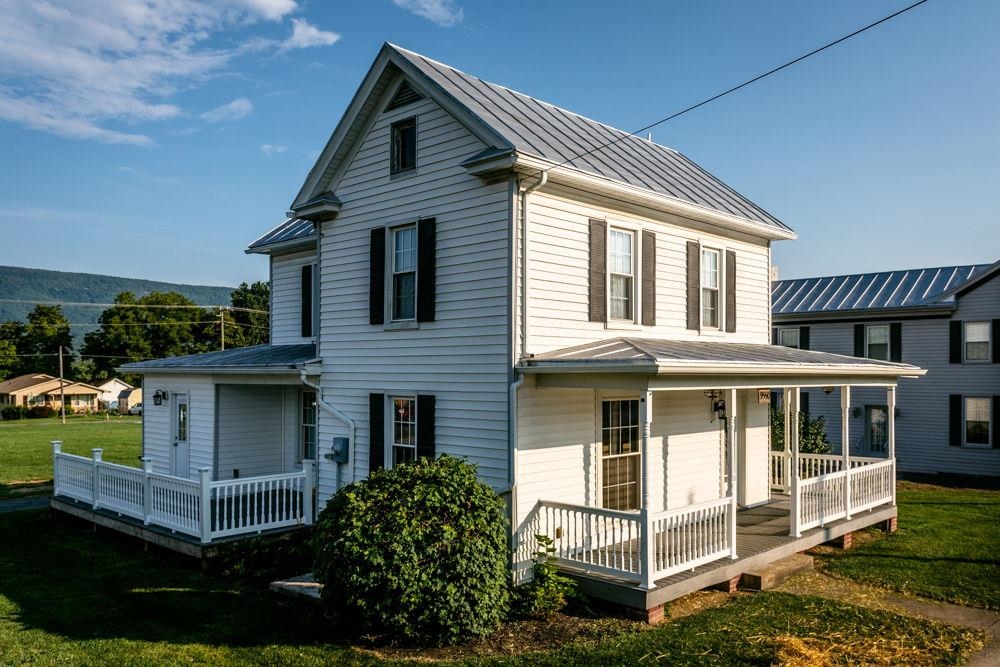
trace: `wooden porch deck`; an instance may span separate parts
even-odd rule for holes
[[[888,504],[860,512],[850,520],[836,520],[826,526],[805,530],[800,538],[790,537],[790,498],[786,495],[772,495],[771,501],[762,505],[740,510],[737,515],[736,561],[726,557],[656,581],[654,590],[646,591],[637,586],[634,582],[592,573],[573,567],[563,567],[564,571],[576,580],[581,591],[591,596],[637,609],[650,609],[693,592],[727,581],[750,570],[829,541],[848,533],[892,519],[897,516],[897,507]],[[638,554],[638,544],[619,544],[618,554]]]

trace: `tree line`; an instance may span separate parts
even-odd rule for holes
[[[230,308],[202,308],[177,292],[152,292],[141,297],[129,292],[121,292],[114,298],[114,305],[102,311],[97,329],[86,334],[78,352],[74,350],[70,323],[58,305],[38,305],[28,314],[26,322],[10,321],[0,323],[0,381],[23,374],[40,373],[58,376],[60,347],[63,355],[64,377],[78,381],[103,380],[115,375],[115,368],[129,362],[206,352],[269,343],[269,284],[258,281],[250,284],[245,282],[232,291]]]

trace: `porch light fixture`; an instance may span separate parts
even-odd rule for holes
[[[166,400],[168,394],[165,390],[157,389],[153,395],[153,399],[154,405],[158,406],[162,405],[163,401]]]
[[[704,390],[704,394],[710,401],[710,410],[713,415],[711,422],[714,418],[725,419],[726,417],[726,403],[721,397],[721,391],[712,389],[714,390]]]
[[[834,391],[834,387],[830,386],[825,386],[821,388],[824,393],[824,394],[829,395]]]

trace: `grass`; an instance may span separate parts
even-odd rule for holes
[[[191,562],[159,552],[146,552],[137,544],[107,534],[93,535],[85,525],[71,521],[55,522],[43,511],[0,514],[0,534],[4,534],[4,548],[0,550],[0,665],[101,664],[140,665],[159,664],[270,665],[379,664],[422,656],[394,650],[388,655],[329,639],[333,632],[318,609],[283,600],[225,577],[199,572]],[[958,664],[983,643],[981,633],[813,597],[774,593],[734,596],[726,604],[650,630],[624,624],[620,633],[541,652],[507,657],[481,656],[472,650],[457,655],[459,664],[512,665],[633,664],[642,660],[662,664],[806,664],[841,663]]]
[[[113,417],[108,421],[102,417],[69,416],[65,425],[57,418],[9,421],[0,421],[0,482],[0,499],[49,482],[52,478],[52,440],[63,440],[63,452],[88,456],[92,448],[104,448],[103,457],[106,461],[136,466],[141,450],[141,419],[137,417]]]
[[[897,533],[885,536],[872,530],[855,536],[860,545],[847,552],[822,551],[823,565],[830,573],[902,592],[953,603],[995,610],[1000,609],[1000,490],[953,489],[900,481],[897,493],[899,516]]]

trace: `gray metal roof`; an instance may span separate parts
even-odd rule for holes
[[[951,305],[943,298],[956,288],[980,274],[991,266],[987,264],[931,268],[776,281],[772,285],[772,312],[774,316],[913,308]]]
[[[311,221],[289,218],[248,245],[247,252],[259,252],[264,251],[268,248],[280,245],[290,245],[296,242],[304,243],[315,240],[315,233],[314,226]]]
[[[411,51],[389,44],[388,48],[407,60],[432,84],[445,92],[503,137],[519,152],[571,167],[775,228],[790,230],[787,226],[674,149],[662,146],[499,85],[493,84]]]
[[[562,365],[577,367],[592,364],[597,371],[601,366],[635,366],[638,371],[646,370],[653,372],[663,366],[675,366],[681,369],[712,368],[723,374],[728,368],[758,366],[770,369],[783,368],[801,374],[807,374],[811,371],[845,370],[849,369],[884,371],[886,375],[907,375],[921,371],[915,366],[765,344],[615,338],[585,344],[537,355],[528,361],[528,367],[539,365],[557,368]]]
[[[260,345],[206,353],[150,360],[125,364],[120,367],[120,371],[138,373],[163,370],[181,372],[248,371],[272,371],[293,370],[306,362],[316,358],[316,348],[314,344],[298,344],[296,345]]]

